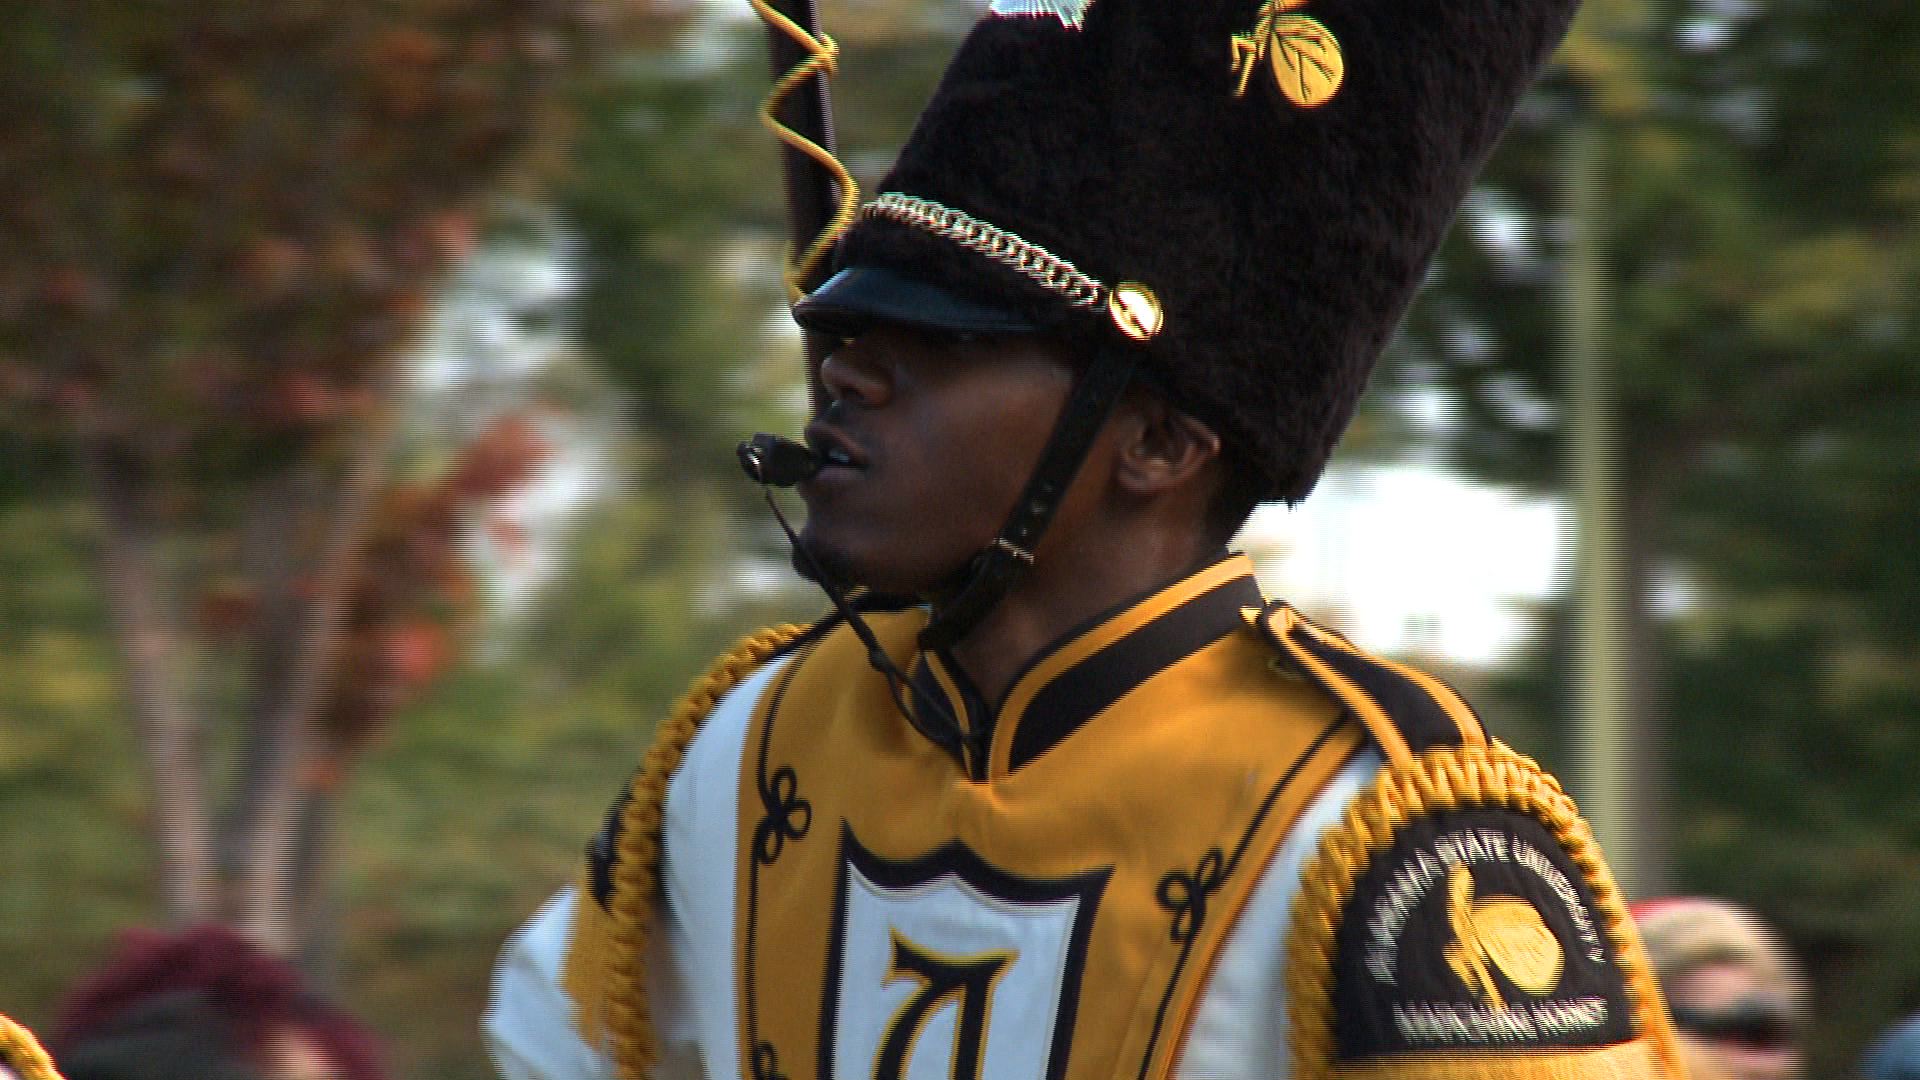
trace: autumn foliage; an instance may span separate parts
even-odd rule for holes
[[[558,160],[571,88],[608,44],[673,23],[685,10],[612,0],[79,0],[9,4],[0,60],[0,431],[52,448],[99,509],[102,573],[127,665],[130,710],[149,751],[170,913],[179,919],[229,918],[282,948],[292,940],[278,920],[320,868],[293,865],[298,829],[369,736],[451,664],[472,593],[460,535],[531,476],[544,451],[530,420],[508,417],[456,458],[444,475],[395,484],[391,476],[399,370],[445,271],[482,244],[489,209],[502,194],[528,195]],[[232,726],[238,738],[209,737],[216,724]]]
[[[474,248],[482,200],[521,173],[554,132],[562,75],[585,47],[598,5],[520,0],[422,0],[412,3],[200,2],[151,4],[29,2],[11,6],[0,71],[0,305],[0,383],[15,415],[55,420],[61,408],[91,407],[106,431],[175,466],[220,469],[268,447],[284,452],[363,419],[377,404],[378,375],[425,308],[436,272]]]

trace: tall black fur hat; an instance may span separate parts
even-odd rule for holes
[[[796,309],[803,322],[878,313],[920,284],[1099,348],[1131,348],[1177,403],[1209,423],[1262,475],[1264,496],[1296,502],[1310,491],[1350,417],[1376,357],[1406,308],[1449,222],[1523,91],[1563,34],[1577,0],[996,0],[958,52],[892,171],[844,239],[837,262],[848,269]]]

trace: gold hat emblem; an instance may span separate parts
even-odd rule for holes
[[[1145,342],[1158,334],[1164,325],[1164,313],[1156,294],[1146,285],[1135,282],[1123,282],[1113,288],[1109,300],[1109,313],[1118,328],[1128,337],[1136,341]]]
[[[1477,902],[1474,897],[1475,884],[1466,865],[1453,864],[1448,881],[1450,922],[1456,940],[1445,948],[1445,959],[1470,990],[1500,1011],[1508,1008],[1491,975],[1495,967],[1513,984],[1532,996],[1546,994],[1557,985],[1565,958],[1559,942],[1538,911],[1525,899],[1500,896]]]
[[[1232,35],[1232,71],[1237,77],[1235,97],[1244,96],[1253,71],[1263,58],[1268,60],[1279,89],[1293,104],[1309,109],[1333,99],[1344,79],[1344,56],[1338,41],[1325,25],[1310,16],[1283,13],[1304,5],[1308,0],[1265,0],[1251,33]]]

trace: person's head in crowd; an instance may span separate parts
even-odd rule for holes
[[[1809,1018],[1808,990],[1797,962],[1778,935],[1753,913],[1723,901],[1692,896],[1643,901],[1632,910],[1685,1050],[1692,1080],[1796,1080],[1804,1074],[1804,1037]]]
[[[371,1034],[351,1017],[307,989],[297,970],[229,929],[207,926],[176,933],[129,931],[104,965],[74,988],[59,1010],[49,1045],[66,1080],[387,1080]]]
[[[1870,1045],[1861,1062],[1860,1073],[1862,1080],[1920,1080],[1920,1013],[1906,1018],[1885,1032]]]

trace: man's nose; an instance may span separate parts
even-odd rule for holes
[[[829,353],[821,365],[820,376],[822,384],[833,399],[870,407],[881,405],[890,397],[892,388],[891,370],[880,348],[869,340],[857,337]]]

